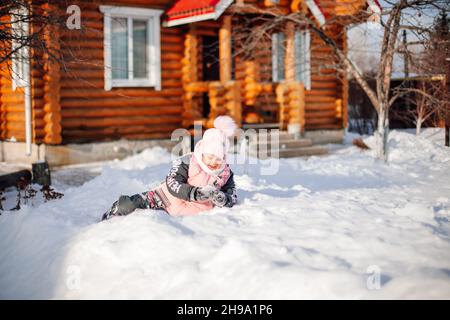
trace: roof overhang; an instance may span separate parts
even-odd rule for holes
[[[326,18],[325,13],[321,6],[320,0],[306,0],[306,3],[310,11],[319,24],[321,26],[325,24],[326,22]],[[366,2],[371,12],[371,19],[379,22],[381,14],[382,8],[378,0],[366,0]]]
[[[317,21],[321,27],[326,21],[324,12],[321,7],[317,0],[306,0],[306,4],[311,13]]]
[[[168,27],[186,24],[208,20],[217,20],[223,13],[233,2],[233,0],[178,0],[172,7],[165,12],[166,18],[163,23],[163,26]],[[320,26],[324,25],[326,22],[326,15],[320,4],[320,0],[305,0],[308,8]],[[373,15],[380,16],[382,8],[378,1],[379,0],[365,0],[368,6]]]
[[[195,22],[209,20],[217,20],[223,13],[233,2],[233,0],[178,0],[171,8],[166,11],[166,18],[163,23],[163,26],[168,27],[192,23]]]

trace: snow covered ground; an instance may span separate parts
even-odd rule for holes
[[[258,165],[233,165],[241,201],[233,209],[218,208],[198,216],[172,218],[162,212],[139,210],[129,216],[98,223],[100,216],[120,194],[131,194],[146,190],[163,180],[169,168],[170,155],[161,148],[151,149],[125,160],[87,167],[69,168],[54,174],[55,187],[66,195],[62,199],[45,202],[37,198],[22,207],[21,211],[6,211],[0,217],[0,298],[146,298],[255,299],[342,298],[346,299],[373,298],[431,298],[450,299],[450,149],[443,147],[443,130],[429,128],[418,138],[409,132],[393,131],[390,137],[390,165],[374,160],[373,151],[362,151],[351,145],[335,149],[331,156],[280,160],[278,175],[263,176]],[[365,141],[369,146],[374,144],[373,137],[366,137]]]

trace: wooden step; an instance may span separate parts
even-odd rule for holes
[[[297,138],[292,134],[287,133],[289,132],[283,131],[279,131],[278,134],[278,138],[279,142],[283,142],[288,141],[288,142],[294,140],[300,140],[303,138]],[[261,143],[262,143],[263,139],[260,135],[260,133],[256,134],[258,135],[252,136],[251,135],[252,139],[250,140],[250,144]],[[264,138],[269,142],[270,142],[272,136],[271,131],[272,130],[269,130],[265,133],[268,135]],[[253,141],[255,137],[257,137],[257,142]]]
[[[251,143],[249,146],[250,149],[260,149],[265,145],[267,149],[279,149],[281,150],[286,149],[290,149],[308,147],[312,146],[312,140],[310,139],[306,139],[302,138],[304,139],[298,139],[280,140],[278,146],[272,146],[269,140],[267,143],[258,141],[258,143]]]
[[[284,149],[278,151],[278,157],[281,158],[306,157],[309,156],[317,156],[324,155],[328,154],[328,148],[321,146],[309,146],[311,147],[293,148]],[[263,154],[259,154],[255,151],[250,150],[249,155],[261,159],[266,159],[271,157],[271,153],[268,151]]]
[[[246,130],[247,129],[256,129],[254,130],[263,129],[279,129],[279,123],[263,123],[259,124],[242,124],[242,129]]]

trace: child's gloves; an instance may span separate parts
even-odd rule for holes
[[[196,187],[192,189],[190,199],[191,197],[191,201],[202,201],[209,200],[212,196],[216,189],[214,186],[205,186],[203,187]]]
[[[227,203],[227,197],[225,193],[221,191],[217,190],[212,194],[211,202],[212,201],[215,206],[222,207]]]

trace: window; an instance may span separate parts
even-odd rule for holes
[[[295,53],[296,75],[296,80],[302,82],[307,90],[311,90],[311,74],[310,51],[310,31],[305,30],[295,32]]]
[[[111,90],[112,87],[155,87],[156,90],[161,90],[160,34],[160,17],[162,10],[139,8],[107,6],[100,6],[100,11],[104,13],[104,28],[105,90]]]
[[[277,82],[281,81],[285,79],[285,52],[284,47],[285,37],[283,33],[273,33],[272,36],[272,81]]]
[[[14,90],[19,87],[24,87],[28,85],[30,68],[29,61],[29,49],[27,43],[29,31],[28,21],[28,10],[24,7],[22,7],[12,12],[11,19],[12,41],[12,89]]]

